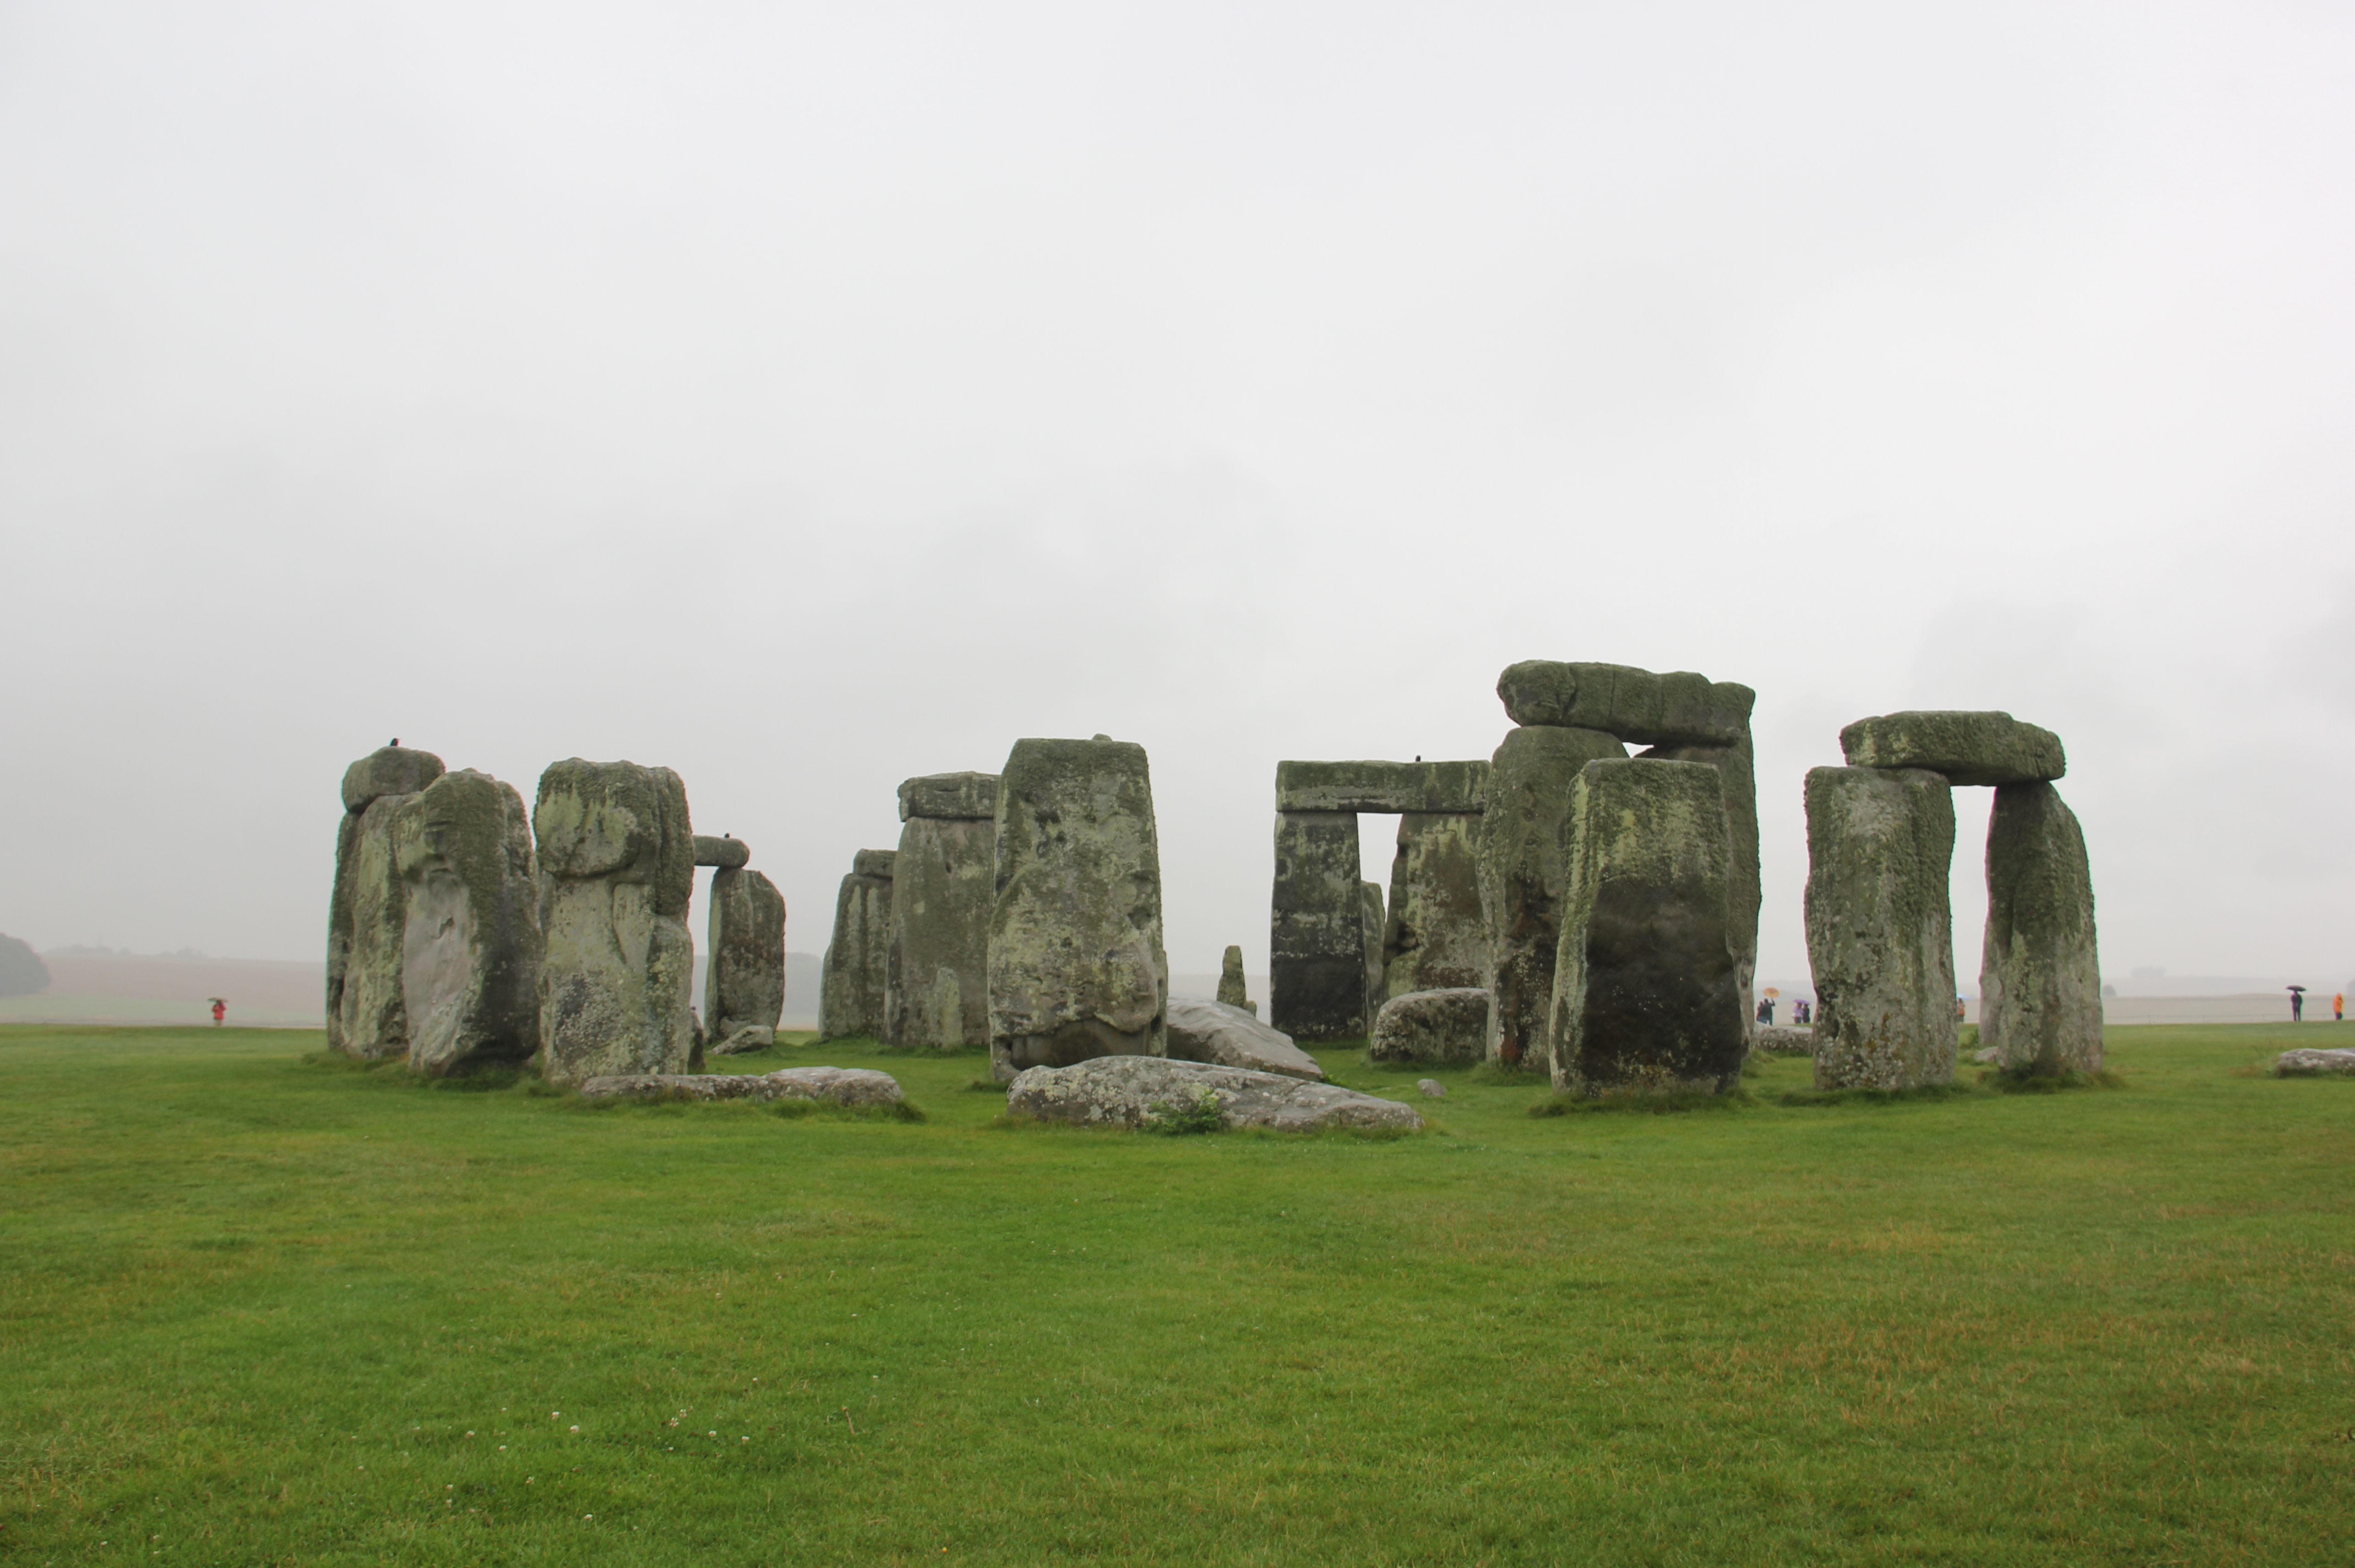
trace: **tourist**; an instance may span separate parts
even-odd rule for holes
[[[2343,1021],[2343,1012],[2345,997],[2343,990],[2334,995],[2333,1001],[2333,1021]]]
[[[2293,1023],[2302,1021],[2303,987],[2290,987]]]
[[[226,1008],[224,999],[214,997],[211,1000],[211,1016],[215,1028],[222,1027],[225,1019]]]

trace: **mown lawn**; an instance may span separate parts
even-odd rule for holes
[[[980,1054],[915,1060],[836,1041],[744,1061],[883,1065],[905,1083],[923,1124],[720,1105],[592,1107],[542,1093],[434,1088],[310,1059],[319,1037],[279,1031],[1,1029],[0,1558],[29,1563],[2321,1563],[2355,1552],[2355,1082],[2273,1081],[2254,1069],[2287,1043],[2339,1043],[2330,1025],[2114,1029],[2117,1090],[1788,1105],[1806,1063],[1771,1062],[1734,1109],[1529,1117],[1543,1091],[1456,1071],[1425,1135],[1391,1141],[1237,1136],[1178,1138],[1003,1126]],[[1406,1095],[1414,1076],[1322,1052],[1342,1083]]]

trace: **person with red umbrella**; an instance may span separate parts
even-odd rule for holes
[[[222,1027],[225,1019],[226,1008],[225,999],[217,997],[209,998],[213,1023],[216,1028]]]

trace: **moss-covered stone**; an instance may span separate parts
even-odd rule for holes
[[[823,960],[819,1022],[822,1040],[852,1037],[881,1038],[884,1025],[896,850],[859,850],[855,854],[853,871],[841,880],[832,936]]]
[[[359,813],[347,815],[343,853],[348,861],[337,878],[336,911],[344,923],[340,971],[333,965],[335,943],[331,937],[330,1045],[358,1060],[386,1060],[407,1055],[409,1034],[402,974],[406,937],[408,890],[400,874],[396,835],[401,813],[419,797],[413,795],[387,795],[375,797]]]
[[[1362,1037],[1367,1019],[1368,964],[1361,895],[1359,824],[1354,811],[1278,812],[1275,825],[1270,938],[1270,1025],[1297,1040],[1323,1040]]]
[[[723,869],[740,869],[749,864],[749,846],[746,841],[728,837],[693,835],[693,865]]]
[[[1652,759],[1705,763],[1720,770],[1729,838],[1729,915],[1745,1028],[1753,1019],[1756,1002],[1754,985],[1762,896],[1759,828],[1753,749],[1745,723],[1743,737],[1731,746],[1657,747],[1639,754]]]
[[[1221,1004],[1240,1008],[1256,1016],[1258,1005],[1248,997],[1241,951],[1239,944],[1231,944],[1226,949],[1222,958],[1221,974],[1218,988],[1217,1000]]]
[[[350,764],[342,779],[341,796],[346,813],[359,813],[378,798],[420,793],[446,771],[442,759],[430,752],[388,745]]]
[[[2012,1072],[2045,1077],[2095,1072],[2102,1067],[2104,1015],[2089,861],[2080,824],[2050,783],[2026,783],[1998,785],[1987,848],[1988,906],[1981,969],[1980,1039],[2000,1065]]]
[[[695,848],[683,783],[673,771],[628,763],[597,763],[576,758],[552,764],[542,775],[534,813],[545,951],[541,972],[541,1072],[551,1083],[576,1083],[593,1075],[686,1072],[696,1052],[696,1035],[689,1008],[694,955],[684,917],[692,890]]]
[[[1582,770],[1572,797],[1568,856],[1548,1043],[1556,1089],[1582,1096],[1685,1091],[1721,1092],[1738,1085],[1747,1042],[1736,977],[1729,912],[1730,854],[1720,772],[1705,763],[1632,759],[1590,761]]]
[[[785,1001],[784,960],[787,909],[782,894],[763,873],[741,867],[716,870],[710,886],[705,997],[706,1034],[711,1049],[723,1053],[730,1040],[743,1039],[746,1030],[756,1031],[749,1044],[773,1037]]]
[[[1693,672],[1656,673],[1631,667],[1602,663],[1531,660],[1510,665],[1499,677],[1497,690],[1514,723],[1601,731],[1633,743],[1667,746],[1732,746],[1745,738],[1755,693],[1739,683],[1712,681]]]
[[[2056,780],[2065,774],[2065,754],[2058,735],[1998,710],[1911,710],[1859,720],[1843,728],[1840,736],[1844,757],[1850,766],[1887,769],[1922,768],[1944,774],[1953,784],[1981,786]]]
[[[1817,998],[1814,1020],[1815,1084],[1819,1088],[1908,1088],[1952,1081],[1958,1047],[1948,884],[1955,826],[1950,787],[1944,774],[1929,771],[1825,767],[1810,770],[1804,785],[1810,862],[1805,901],[1806,931]]]
[[[885,1040],[892,1044],[951,1049],[988,1040],[988,944],[995,901],[995,824],[989,819],[919,816],[906,817],[895,862],[886,957]],[[993,800],[997,781],[994,774],[949,775],[988,780]]]
[[[527,1061],[539,1047],[538,986],[543,952],[533,838],[525,806],[514,787],[478,771],[442,773],[395,816],[395,853],[405,895],[402,992],[410,1071],[442,1076],[476,1063]]]
[[[1483,807],[1488,764],[1479,760],[1402,763],[1365,760],[1331,762],[1280,761],[1276,779],[1277,809],[1281,812],[1367,812],[1385,814],[1417,812],[1479,812]]]
[[[1110,1054],[1166,1055],[1167,961],[1162,933],[1161,872],[1148,764],[1143,747],[1123,741],[1028,739],[1016,741],[1003,772],[996,823],[996,896],[987,954],[989,1029],[994,1068],[1002,1078],[1036,1065],[1060,1065]]]
[[[1383,891],[1378,883],[1362,880],[1359,883],[1360,912],[1360,933],[1364,950],[1362,1021],[1356,1033],[1369,1034],[1373,1020],[1387,997],[1384,945],[1388,926]]]
[[[1484,1058],[1488,1032],[1489,993],[1479,987],[1450,987],[1401,994],[1388,998],[1374,1020],[1368,1053],[1369,1061],[1473,1063]]]
[[[902,822],[922,818],[989,821],[994,820],[1000,781],[998,775],[975,772],[963,772],[915,777],[903,781],[898,790],[900,815]]]
[[[1479,886],[1478,839],[1483,817],[1476,814],[1412,812],[1400,817],[1384,938],[1382,997],[1463,987],[1484,987],[1488,976],[1487,942]]]
[[[1556,726],[1523,726],[1509,732],[1493,757],[1479,845],[1480,890],[1489,965],[1487,986],[1493,997],[1485,1053],[1489,1061],[1550,1072],[1546,1040],[1560,934],[1560,912],[1566,878],[1568,820],[1572,790],[1586,762],[1625,758],[1625,745],[1604,731]]]

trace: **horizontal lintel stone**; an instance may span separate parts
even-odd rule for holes
[[[1282,812],[1476,813],[1484,811],[1489,763],[1487,760],[1420,763],[1373,761],[1286,761],[1277,763],[1276,808]]]

